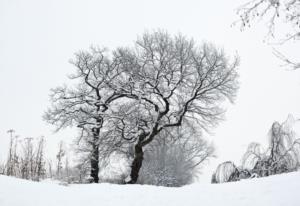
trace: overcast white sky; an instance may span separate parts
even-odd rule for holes
[[[300,118],[300,71],[286,71],[279,60],[272,54],[272,47],[262,42],[266,33],[263,22],[242,33],[238,27],[231,27],[232,22],[236,21],[235,9],[245,1],[241,0],[212,1],[194,0],[130,0],[126,1],[118,0],[103,1],[99,0],[84,0],[80,1],[72,0],[0,0],[0,161],[4,160],[9,140],[7,130],[13,127],[21,137],[37,137],[42,135],[46,137],[49,153],[53,154],[59,140],[71,141],[75,133],[71,130],[54,134],[52,132],[54,128],[44,123],[41,116],[49,104],[49,89],[67,82],[66,75],[72,73],[73,67],[68,62],[75,52],[81,49],[88,49],[90,45],[98,45],[110,48],[131,45],[138,35],[147,30],[160,28],[168,30],[172,34],[179,32],[193,38],[198,42],[209,41],[223,48],[231,55],[238,53],[241,58],[240,75],[241,87],[239,91],[236,103],[228,108],[226,118],[208,139],[213,140],[217,148],[218,158],[213,161],[206,171],[214,169],[216,164],[225,160],[239,161],[248,144],[253,141],[265,143],[268,130],[274,120],[284,121],[289,113]],[[296,59],[300,59],[299,46],[294,42],[282,48]]]

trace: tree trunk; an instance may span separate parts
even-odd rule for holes
[[[139,172],[142,166],[143,156],[144,155],[142,146],[140,144],[136,144],[138,145],[135,145],[135,150],[134,159],[131,166],[131,171],[130,176],[131,180],[126,184],[135,184],[137,182],[139,174]]]
[[[91,163],[91,173],[90,175],[92,179],[92,182],[97,183],[99,182],[99,176],[98,178],[99,168],[99,139],[100,129],[98,128],[93,128],[93,141],[92,146]]]

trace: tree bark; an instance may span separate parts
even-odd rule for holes
[[[139,172],[142,166],[143,157],[144,155],[143,148],[139,143],[135,145],[135,150],[134,159],[131,166],[130,181],[127,182],[127,184],[135,184],[137,182],[139,174]]]
[[[99,176],[98,178],[99,168],[99,144],[98,146],[100,130],[99,128],[93,128],[93,141],[92,146],[91,163],[91,173],[90,175],[92,179],[92,182],[97,183],[99,182]]]

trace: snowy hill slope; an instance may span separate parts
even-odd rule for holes
[[[124,206],[128,205],[133,206],[137,205],[142,206],[185,206],[189,205],[220,206],[276,206],[300,206],[300,171],[292,173],[250,180],[245,180],[238,182],[215,185],[205,184],[195,184],[179,188],[168,188],[151,186],[133,185],[118,185],[104,184],[82,185],[73,185],[67,187],[49,183],[37,183],[4,176],[0,176],[0,206],[79,206],[83,205],[94,206],[116,206],[120,205]]]

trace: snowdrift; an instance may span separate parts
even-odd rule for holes
[[[300,188],[300,172],[291,173],[273,176],[264,178],[245,180],[238,182],[219,184],[214,185],[208,184],[195,184],[179,188],[170,188],[140,185],[127,185],[95,184],[62,186],[48,182],[38,183],[4,176],[0,176],[0,206],[102,206],[124,206],[128,205],[133,206],[137,205],[142,206],[190,206],[197,206],[201,205],[206,206],[286,206],[300,206],[300,200],[299,196]]]

